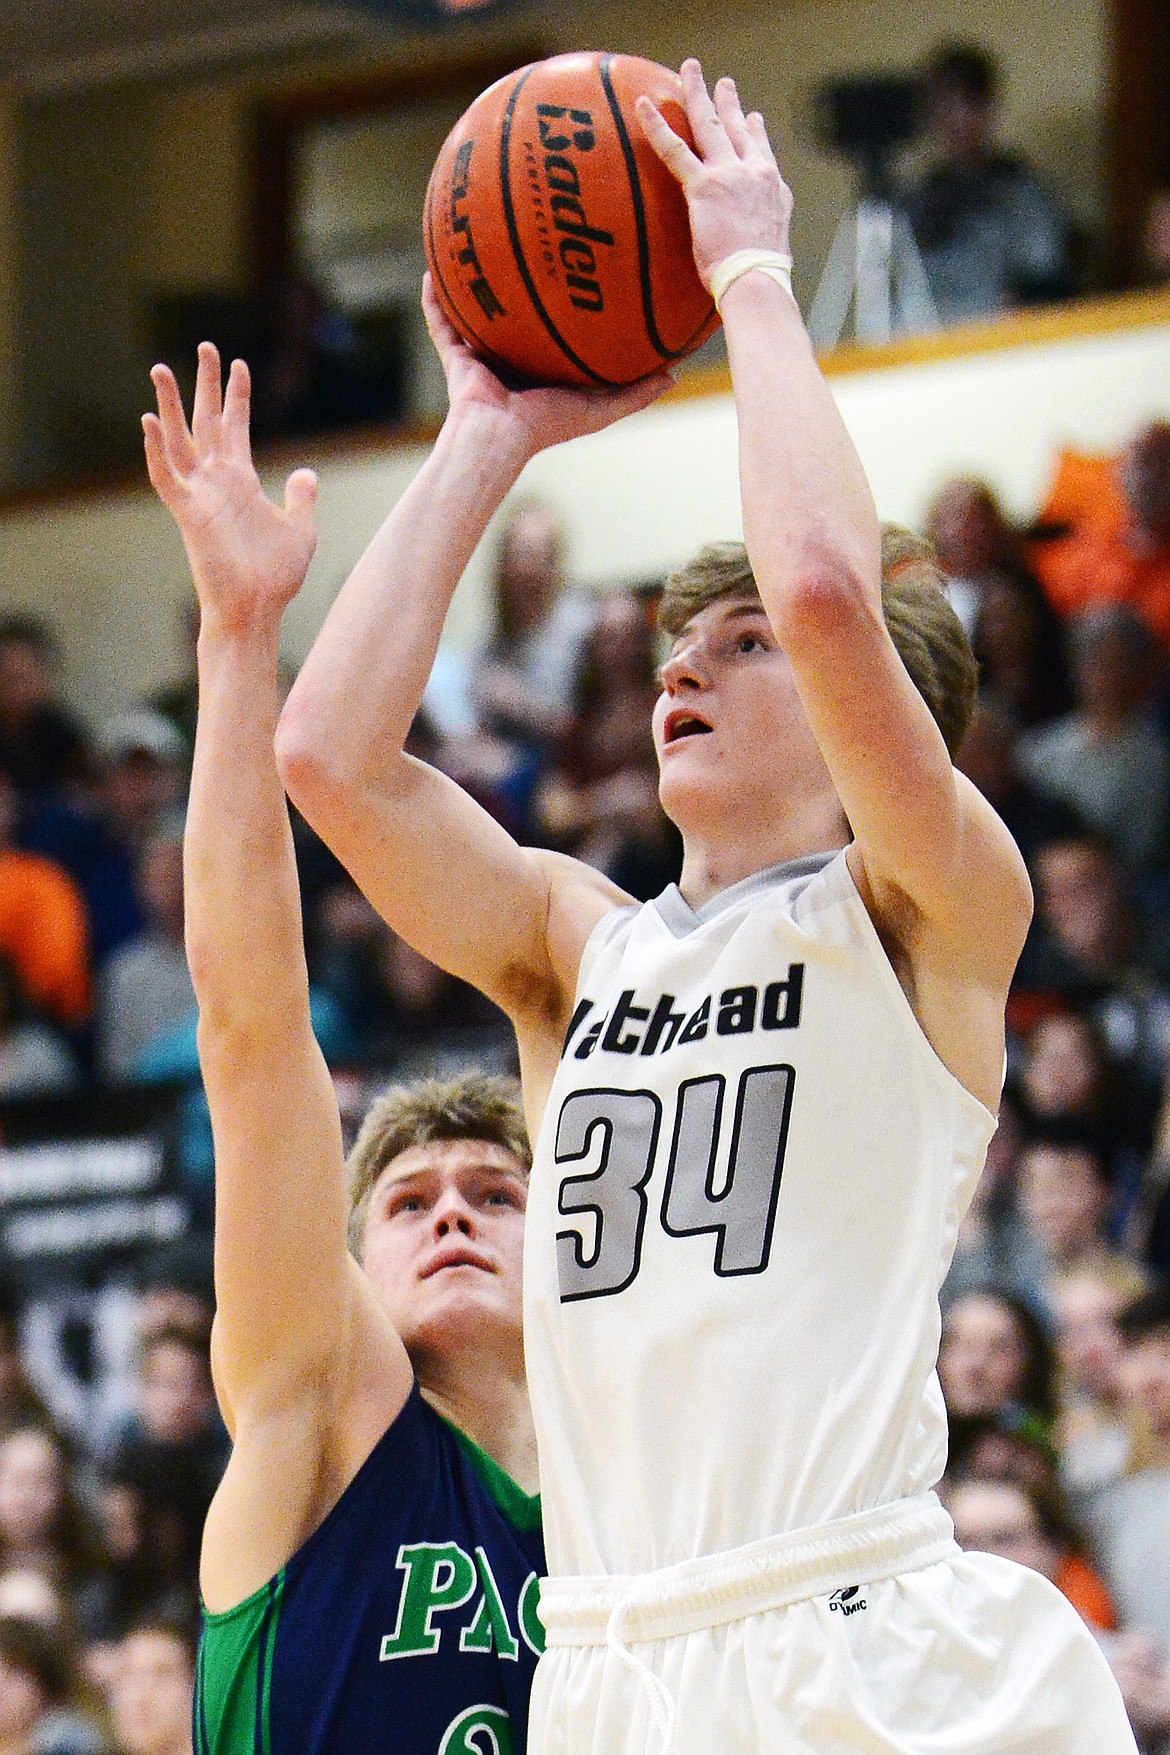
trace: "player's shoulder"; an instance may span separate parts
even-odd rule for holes
[[[547,933],[549,953],[554,968],[571,993],[575,989],[577,973],[586,944],[599,922],[615,910],[634,906],[633,898],[603,873],[573,857],[548,850],[539,850],[534,855],[544,875],[548,889]]]

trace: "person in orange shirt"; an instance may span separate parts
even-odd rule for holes
[[[1067,449],[1061,456],[1029,549],[1029,561],[1057,612],[1064,618],[1101,602],[1124,601],[1142,616],[1163,642],[1170,647],[1170,421],[1156,420],[1143,426],[1118,456],[1098,456]]]
[[[54,1022],[74,1030],[88,1019],[91,1003],[91,979],[88,924],[84,900],[74,881],[59,864],[38,854],[21,851],[12,845],[18,796],[10,779],[0,770],[0,952],[9,958],[27,995]]]

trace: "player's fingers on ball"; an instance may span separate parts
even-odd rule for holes
[[[717,82],[714,92],[714,105],[725,132],[740,156],[754,144],[748,129],[734,80],[725,75]]]
[[[191,425],[191,431],[197,450],[211,449],[217,440],[222,412],[221,364],[217,348],[210,341],[199,344],[196,383]]]
[[[688,117],[698,145],[705,158],[730,156],[733,150],[719,112],[706,84],[700,64],[697,60],[687,60],[680,71]]]
[[[701,168],[701,161],[682,138],[669,124],[647,95],[642,94],[637,98],[636,111],[639,123],[647,140],[660,159],[682,184],[688,177]]]
[[[460,338],[439,304],[430,285],[429,273],[424,279],[422,306],[427,329],[441,361],[446,365],[451,354],[460,344]]]
[[[675,380],[668,371],[660,371],[629,386],[615,394],[614,400],[623,416],[637,412],[653,403],[667,390],[672,388]]]
[[[771,163],[776,164],[775,154],[769,137],[765,120],[761,112],[754,110],[745,117],[745,126],[753,142],[767,157]]]

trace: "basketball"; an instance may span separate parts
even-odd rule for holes
[[[437,299],[459,335],[509,383],[625,386],[687,355],[712,333],[720,320],[694,266],[686,204],[679,186],[645,139],[635,113],[636,97],[646,92],[678,134],[691,143],[678,75],[648,60],[618,54],[583,52],[556,56],[509,73],[474,100],[445,141],[430,177],[424,209],[424,247]]]

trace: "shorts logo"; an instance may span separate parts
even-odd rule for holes
[[[867,1601],[860,1595],[862,1587],[852,1586],[833,1592],[829,1600],[829,1612],[838,1612],[847,1617],[867,1608]]]

